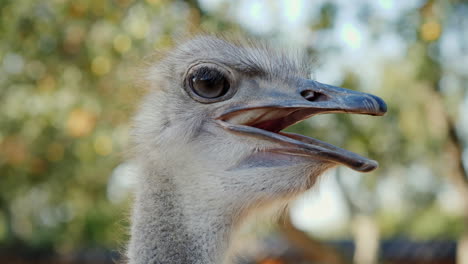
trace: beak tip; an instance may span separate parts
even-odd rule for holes
[[[360,166],[353,168],[356,170],[362,172],[369,172],[375,170],[378,166],[379,165],[377,161],[371,160],[366,161],[368,162],[363,162]]]
[[[387,111],[387,106],[384,100],[379,97],[372,95],[372,96],[378,107],[377,111],[379,114],[377,115],[384,115]]]

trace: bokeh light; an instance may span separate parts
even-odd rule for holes
[[[132,116],[144,91],[140,88],[142,67],[146,67],[155,50],[167,50],[186,35],[202,32],[245,34],[266,39],[275,44],[305,51],[314,56],[312,78],[322,82],[377,94],[387,101],[390,112],[382,119],[354,116],[317,116],[290,129],[313,136],[378,160],[381,168],[370,174],[359,174],[344,168],[331,171],[320,180],[317,186],[294,203],[291,210],[292,219],[296,226],[318,241],[353,241],[359,247],[374,248],[378,242],[393,241],[396,237],[418,242],[443,240],[456,243],[460,252],[467,252],[468,182],[467,178],[468,106],[468,5],[465,1],[319,0],[237,1],[215,0],[184,1],[178,0],[118,0],[114,1],[62,0],[0,1],[0,218],[0,263],[3,249],[22,249],[52,252],[68,255],[85,248],[120,249],[127,239],[129,206],[137,170],[127,163]],[[276,235],[261,222],[260,234]],[[370,256],[356,254],[354,261],[361,263]],[[268,258],[264,263],[282,263]]]

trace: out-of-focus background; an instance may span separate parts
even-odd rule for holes
[[[253,263],[468,263],[468,56],[468,2],[460,0],[392,0],[314,0],[244,0],[238,1],[216,0],[183,1],[171,0],[0,0],[0,263],[114,263],[126,242],[132,183],[131,168],[124,163],[131,116],[142,94],[134,83],[143,60],[155,50],[170,48],[177,37],[203,30],[209,32],[241,32],[287,46],[305,49],[317,58],[312,77],[321,82],[372,93],[385,99],[389,107],[388,115],[381,118],[340,115],[320,116],[295,126],[291,129],[327,141],[380,161],[380,168],[371,174],[360,174],[345,168],[335,169],[323,177],[317,187],[295,202],[286,225],[260,225],[244,232],[247,240],[254,231],[259,238],[244,254]]]

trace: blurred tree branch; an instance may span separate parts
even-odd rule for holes
[[[430,41],[425,41],[424,46],[425,54],[423,63],[420,70],[422,76],[424,67],[432,67],[432,76],[427,80],[430,80],[432,89],[441,104],[445,106],[440,109],[447,125],[448,139],[447,146],[448,152],[452,157],[452,164],[449,164],[447,174],[457,189],[461,197],[463,209],[464,232],[459,239],[458,244],[458,249],[457,262],[461,264],[468,264],[468,234],[468,173],[463,163],[463,155],[464,145],[462,137],[458,134],[456,124],[453,117],[449,114],[448,107],[445,102],[440,85],[442,77],[442,71],[440,63],[439,63],[429,56]],[[428,21],[432,19],[441,23],[448,18],[442,13],[434,12],[437,3],[441,9],[442,4],[432,0],[426,2],[420,9],[422,18]],[[440,50],[440,42],[437,42],[438,46]]]
[[[310,261],[310,263],[344,264],[349,263],[342,258],[334,249],[314,239],[302,231],[298,229],[292,224],[290,216],[288,213],[284,213],[280,219],[278,223],[279,229],[285,236],[290,243],[302,253],[306,260]]]

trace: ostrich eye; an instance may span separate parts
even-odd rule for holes
[[[230,84],[224,74],[216,70],[204,67],[198,70],[192,74],[189,78],[189,85],[191,90],[196,94],[201,97],[208,99],[213,99],[221,97],[227,93],[230,88]]]

